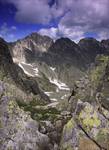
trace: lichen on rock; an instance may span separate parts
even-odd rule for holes
[[[101,148],[106,149],[108,150],[109,148],[109,142],[108,144],[109,138],[109,121],[98,111],[96,107],[87,102],[80,102],[82,103],[77,103],[77,105],[82,105],[81,109],[78,108],[74,114],[72,119],[64,126],[61,143],[62,150],[66,150],[68,145],[70,146],[68,147],[72,147],[72,149],[76,150],[76,148],[80,150],[98,150]]]

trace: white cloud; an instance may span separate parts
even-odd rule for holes
[[[39,30],[39,34],[44,35],[46,35],[54,39],[57,39],[58,37],[58,32],[59,34],[58,28],[50,27],[52,28],[45,29],[41,29]]]
[[[98,33],[98,38],[96,39],[100,40],[107,39],[109,38],[109,31],[105,30],[102,31]]]
[[[75,27],[75,28],[68,27],[70,28],[68,28],[64,26],[60,25],[59,24],[57,28],[53,28],[52,26],[52,28],[44,29],[39,30],[39,32],[41,35],[45,35],[49,36],[54,39],[56,39],[62,37],[67,37],[73,40],[75,40],[75,42],[77,42],[82,38],[84,38],[84,32],[83,32],[81,28],[81,30]]]
[[[19,1],[15,0],[5,0],[8,2],[14,4],[17,10],[16,15],[15,17],[17,21],[21,22],[30,23],[48,24],[52,18],[52,14],[50,12],[51,10],[48,4],[49,0],[17,0]]]
[[[77,40],[81,37],[85,37],[84,36],[86,32],[93,33],[97,33],[99,37],[103,35],[102,32],[107,32],[109,31],[109,16],[108,18],[109,10],[109,0],[55,0],[55,1],[52,6],[49,6],[49,2],[52,0],[4,0],[9,3],[13,3],[17,10],[15,16],[16,20],[24,23],[47,24],[49,24],[52,20],[56,21],[58,17],[59,23],[57,28],[53,27],[49,29],[42,29],[39,31],[40,33],[52,36],[54,38],[61,36],[61,35],[69,37]],[[103,36],[109,37],[109,35],[105,33],[105,35]]]
[[[4,22],[2,26],[0,28],[0,37],[1,37],[8,41],[12,41],[15,40],[15,36],[16,38],[15,33],[17,29],[16,26],[8,26],[6,22]]]

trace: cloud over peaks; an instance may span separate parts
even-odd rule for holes
[[[108,37],[109,35],[105,33],[108,32],[109,24],[109,16],[108,18],[109,11],[108,6],[109,8],[109,0],[17,0],[19,1],[11,0],[4,0],[9,3],[13,3],[17,10],[17,11],[15,16],[16,20],[24,23],[46,24],[48,24],[54,20],[54,23],[58,18],[58,27],[56,28],[53,27],[49,29],[41,29],[40,33],[42,33],[49,34],[54,37],[62,34],[73,38],[75,37],[79,38],[81,36],[85,35],[86,32],[97,33],[98,37],[102,35],[102,34],[107,36]]]

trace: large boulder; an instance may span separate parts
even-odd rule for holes
[[[84,102],[80,101],[77,103],[77,107],[75,111],[71,120],[64,126],[61,143],[61,150],[78,150],[76,149],[83,150],[102,150],[100,149],[108,150],[109,148],[109,120],[109,113],[108,111],[103,109],[103,114],[98,111],[96,106],[94,106],[87,102],[83,103]],[[106,118],[105,116],[105,114],[108,117]]]

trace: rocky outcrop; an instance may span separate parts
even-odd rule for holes
[[[64,150],[77,150],[75,149],[84,150],[99,150],[103,149],[104,150],[108,150],[109,148],[109,120],[104,117],[97,109],[97,107],[92,105],[87,102],[78,101],[77,104],[77,106],[75,112],[73,113],[73,117],[64,127],[61,142],[61,149]],[[103,110],[107,117],[109,116],[109,112],[107,110]]]
[[[76,150],[76,149],[83,150],[99,150],[103,149],[104,150],[108,150],[109,148],[109,119],[109,108],[108,97],[109,97],[108,93],[109,93],[108,87],[109,81],[108,83],[109,73],[108,75],[109,70],[108,65],[109,67],[109,58],[108,56],[100,55],[102,56],[97,56],[95,65],[91,71],[89,71],[89,76],[86,76],[82,78],[75,83],[76,88],[73,89],[72,94],[69,98],[69,101],[70,105],[67,105],[72,113],[72,118],[64,127],[61,141],[60,145],[62,150],[67,149],[67,150],[71,149]]]

